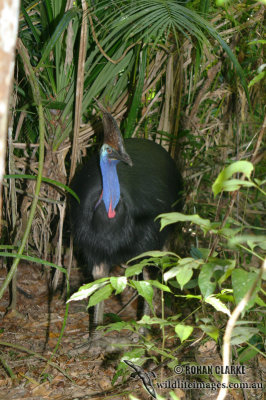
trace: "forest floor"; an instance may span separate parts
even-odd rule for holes
[[[71,350],[88,340],[89,317],[86,308],[86,302],[70,302],[66,327],[59,347],[55,355],[51,358],[53,351],[56,346],[63,324],[66,305],[60,295],[56,294],[51,298],[48,287],[46,275],[39,266],[21,263],[18,270],[18,278],[17,285],[19,289],[17,303],[17,312],[6,312],[9,302],[7,292],[0,304],[0,313],[2,320],[0,324],[0,400],[27,399],[33,400],[52,399],[58,400],[107,399],[128,399],[130,393],[142,400],[153,398],[143,389],[141,380],[129,374],[126,379],[119,378],[113,387],[112,382],[120,358],[118,353],[93,355],[88,352],[74,356],[70,356]],[[204,346],[191,348],[187,351],[181,348],[178,357],[178,364],[188,358],[188,353],[192,354],[190,360],[202,365],[222,363],[214,341],[206,340]],[[172,391],[181,399],[214,399],[218,396],[216,391],[184,390],[173,387]],[[174,376],[164,364],[160,366],[150,364],[147,369],[156,371],[157,381],[163,382],[168,379],[189,380],[184,376]],[[117,313],[132,294],[126,292],[124,297],[113,296],[106,303],[105,312]],[[137,301],[135,301],[120,314],[123,320],[135,319],[137,311]],[[71,285],[75,290],[79,287],[82,279],[81,274],[74,268],[71,275]],[[246,399],[240,391],[234,390],[225,398],[239,400]],[[170,388],[160,390],[156,389],[158,393],[168,399]],[[4,280],[7,271],[3,267],[0,271],[0,281]],[[121,332],[110,335],[119,335],[118,341],[122,342]],[[13,380],[7,372],[8,368],[12,369]],[[128,332],[123,332],[123,339],[127,338]],[[195,381],[195,377],[189,376],[190,381]],[[169,342],[167,346],[171,346],[177,343]],[[209,376],[209,383],[213,379]],[[199,331],[199,339],[202,334]]]

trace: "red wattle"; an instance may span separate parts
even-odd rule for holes
[[[115,210],[112,209],[112,199],[110,202],[108,213],[108,218],[110,218],[110,219],[115,217],[116,213],[115,214]]]

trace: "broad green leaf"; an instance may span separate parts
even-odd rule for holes
[[[227,238],[235,237],[243,228],[242,227],[236,228],[229,228],[225,227],[221,229],[219,229],[219,233],[223,235]]]
[[[88,308],[94,306],[100,302],[108,298],[109,298],[113,291],[113,288],[111,284],[107,284],[107,285],[103,287],[98,290],[93,294],[91,296],[89,300]]]
[[[192,333],[193,332],[193,328],[194,327],[181,324],[179,324],[175,326],[175,331],[182,342],[186,340]]]
[[[170,224],[173,224],[181,221],[183,222],[187,222],[185,221],[191,222],[199,226],[205,232],[206,232],[211,229],[211,225],[210,220],[201,218],[198,214],[192,215],[187,215],[177,212],[172,212],[174,213],[160,214],[156,219],[160,218],[161,220],[161,230],[166,226]]]
[[[146,258],[152,258],[150,257],[157,258],[161,258],[167,256],[172,256],[177,258],[178,257],[175,253],[167,251],[163,251],[155,250],[154,251],[150,251],[142,253],[139,255],[135,257],[128,261],[131,262],[139,259]]]
[[[191,266],[189,264],[179,268],[179,270],[176,275],[177,282],[178,282],[181,288],[182,291],[183,289],[183,288],[190,280],[193,274],[193,270]]]
[[[138,275],[143,272],[142,271],[145,266],[145,264],[144,263],[140,263],[126,268],[125,273],[125,277],[129,278],[130,277],[136,275]]]
[[[155,317],[151,317],[147,315],[143,315],[141,319],[136,323],[141,324],[145,324],[150,325],[157,324],[162,326],[163,325],[169,325],[169,322],[166,320],[159,318]]]
[[[203,262],[203,260],[196,260],[192,258],[187,257],[189,258],[180,259],[178,262],[177,266],[174,267],[169,270],[165,273],[164,274],[164,280],[167,281],[175,276],[177,280],[182,289],[185,284],[191,279],[193,273],[192,269],[198,269]]]
[[[231,314],[230,311],[223,302],[218,299],[215,295],[209,295],[205,300],[205,302],[211,305],[218,311],[226,314],[230,317]]]
[[[264,235],[239,235],[229,239],[228,243],[229,247],[233,247],[232,248],[242,243],[247,243],[248,245],[251,249],[252,250],[257,246],[264,250],[266,250],[266,236]]]
[[[164,273],[163,277],[166,282],[170,279],[174,277],[176,277],[177,274],[180,268],[179,266],[175,266],[165,273]]]
[[[227,192],[239,190],[242,187],[255,187],[255,186],[252,182],[240,180],[241,179],[231,179],[227,181],[224,181],[222,187],[220,191],[229,191]]]
[[[143,348],[137,347],[139,348],[134,348],[134,350],[129,351],[123,354],[123,358],[121,360],[118,365],[117,370],[112,380],[112,386],[122,374],[122,376],[124,376],[126,371],[130,369],[130,367],[122,360],[129,360],[133,362],[134,364],[142,366],[141,365],[146,361],[145,354],[145,349]]]
[[[238,354],[238,362],[242,364],[246,364],[249,361],[255,358],[259,351],[259,349],[255,349],[254,347],[247,347]]]
[[[237,305],[240,301],[241,301],[252,286],[255,281],[257,278],[257,274],[253,272],[248,272],[242,269],[235,269],[232,273],[232,285],[234,293],[235,300]],[[247,309],[246,310],[250,308],[255,304],[256,296],[260,288],[260,284],[258,283],[245,309]]]
[[[135,287],[137,291],[147,302],[151,308],[152,309],[153,309],[153,305],[152,303],[154,292],[154,291],[151,284],[149,282],[145,281],[132,281],[133,286]]]
[[[151,283],[151,285],[156,287],[157,288],[162,291],[171,292],[171,289],[167,286],[163,284],[156,280],[148,280],[149,283]]]
[[[255,301],[257,305],[266,309],[266,304],[263,300],[263,299],[258,296],[257,295]]]
[[[214,271],[215,265],[211,263],[210,263],[203,265],[203,266],[200,272],[198,280],[200,289],[202,294],[205,299],[213,293],[216,287],[216,281],[214,278]]]
[[[116,291],[115,293],[116,295],[121,293],[125,288],[127,284],[127,278],[123,276],[121,277],[112,277],[110,278],[110,282],[113,287]]]
[[[236,326],[233,330],[231,340],[231,345],[239,345],[246,342],[254,335],[258,333],[259,333],[259,329],[253,327],[249,327],[241,326],[242,327]]]
[[[244,173],[249,179],[254,168],[253,164],[247,161],[237,161],[227,167],[220,173],[212,186],[212,190],[215,196],[223,190],[225,190],[224,187],[228,189],[226,190],[237,190],[240,186],[245,184],[244,181],[236,180],[238,179],[232,180],[233,182],[230,189],[230,183],[229,179],[231,178],[233,174],[238,173]]]
[[[219,332],[218,328],[212,325],[201,325],[203,324],[199,325],[199,328],[209,336],[217,342],[217,341],[219,337]]]
[[[236,265],[236,260],[233,260],[225,259],[226,265],[224,265],[225,272],[224,273],[219,279],[218,282],[219,286],[220,286],[231,276],[232,272],[234,269]],[[217,261],[219,261],[218,259]]]
[[[90,296],[97,290],[107,284],[105,283],[97,283],[99,284],[94,284],[91,286],[87,288],[88,287],[81,287],[78,291],[71,295],[70,300],[69,298],[68,302],[73,301],[79,301]],[[86,286],[85,284],[84,286]]]
[[[118,321],[120,322],[115,322],[107,325],[104,330],[106,332],[118,331],[119,333],[122,330],[126,330],[135,331],[131,323],[132,322]]]

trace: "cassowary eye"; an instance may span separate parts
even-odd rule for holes
[[[112,153],[112,150],[109,148],[107,148],[107,153],[110,154]]]

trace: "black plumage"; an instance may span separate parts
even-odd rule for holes
[[[168,153],[159,145],[151,141],[143,139],[126,139],[124,142],[114,119],[103,107],[99,105],[103,112],[104,132],[104,143],[100,154],[92,156],[87,164],[77,173],[72,182],[71,186],[80,198],[80,204],[72,197],[71,202],[71,224],[74,241],[85,257],[87,265],[95,279],[108,275],[110,268],[114,265],[125,263],[130,259],[145,251],[161,249],[165,243],[169,234],[170,226],[160,232],[159,222],[154,220],[159,214],[174,211],[172,205],[180,199],[181,178],[174,162]],[[110,203],[106,204],[108,197],[105,192],[105,203],[103,199],[104,174],[111,163],[115,163],[114,171],[117,171],[118,182],[114,178],[114,188],[109,189],[115,193],[110,193]],[[97,309],[95,316],[95,324],[102,322],[102,310]],[[117,206],[112,209],[112,198],[118,198]],[[102,168],[101,157],[106,157],[107,163]]]
[[[161,213],[173,211],[172,204],[178,200],[180,179],[174,162],[161,146],[149,140],[137,139],[126,139],[125,147],[133,162],[132,167],[122,162],[118,163],[117,170],[120,184],[121,194],[120,200],[116,208],[116,217],[109,220],[103,201],[95,210],[95,206],[99,199],[102,191],[102,180],[98,156],[94,155],[76,176],[72,184],[72,188],[80,198],[80,205],[74,198],[72,202],[71,213],[74,239],[86,258],[89,269],[96,264],[105,263],[111,267],[112,265],[124,263],[133,257],[145,251],[157,249],[161,249],[167,237],[167,228],[159,233],[159,222],[153,220]]]

